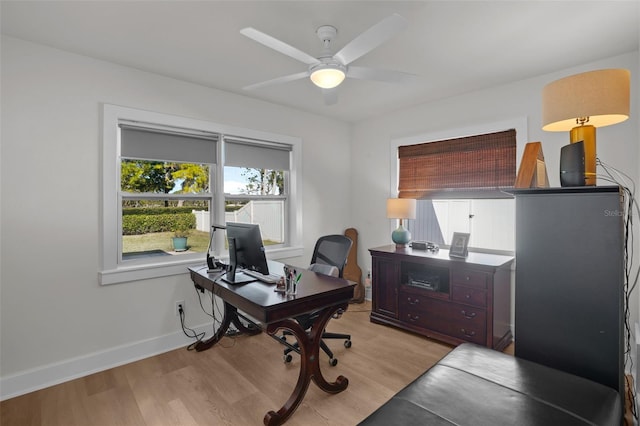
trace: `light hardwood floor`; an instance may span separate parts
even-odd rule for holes
[[[183,348],[18,397],[0,402],[0,426],[101,426],[248,425],[261,425],[265,412],[279,409],[289,396],[295,384],[299,368],[299,359],[296,354],[291,365],[282,362],[282,347],[265,333],[250,337],[226,338],[207,352],[197,353]],[[312,383],[302,404],[286,424],[292,426],[355,425],[451,350],[450,346],[390,327],[373,324],[369,321],[370,303],[351,305],[342,317],[329,323],[329,331],[352,333],[353,346],[347,350],[340,341],[328,341],[339,361],[338,366],[330,367],[325,354],[321,353],[323,374],[332,382],[340,373],[349,379],[349,387],[340,394],[330,395],[321,391]],[[624,425],[632,425],[631,413],[627,410]],[[513,355],[513,343],[504,351]]]
[[[58,426],[167,425],[260,425],[265,414],[270,410],[277,411],[288,398],[296,382],[299,369],[299,357],[295,355],[292,363],[284,364],[282,358],[283,347],[266,334],[225,338],[210,350],[201,353],[180,349],[4,401],[0,404],[1,426],[46,425]],[[328,341],[339,361],[337,366],[331,367],[325,354],[321,352],[323,373],[330,382],[341,374],[349,378],[349,387],[341,393],[333,395],[325,394],[312,383],[303,402],[286,425],[355,425],[451,350],[450,346],[390,327],[373,324],[369,320],[371,304],[352,304],[342,318],[329,322],[328,331],[352,333],[353,346],[347,350],[339,340]]]

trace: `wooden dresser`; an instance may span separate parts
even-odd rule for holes
[[[436,252],[414,250],[410,248],[398,249],[394,244],[369,250],[372,257],[372,305],[371,322],[391,325],[454,345],[466,342],[471,342],[499,350],[504,349],[512,340],[510,321],[511,305],[511,267],[514,257],[470,252],[466,259],[450,258],[448,250],[442,249]]]

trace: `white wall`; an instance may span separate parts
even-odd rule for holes
[[[295,110],[89,58],[8,37],[2,37],[2,99],[1,192],[2,196],[1,237],[0,373],[3,398],[86,372],[165,350],[169,346],[185,345],[174,310],[174,301],[186,300],[187,319],[192,326],[208,323],[208,318],[201,311],[188,274],[164,278],[100,287],[97,278],[99,245],[101,125],[101,104],[106,103],[205,120],[228,125],[300,137],[303,141],[302,189],[305,254],[295,262],[307,264],[317,236],[329,233],[341,233],[350,226],[350,125]]]
[[[404,138],[411,139],[415,135],[451,133],[447,137],[464,136],[456,133],[457,129],[483,128],[488,124],[526,117],[528,133],[526,141],[541,141],[545,158],[551,186],[559,186],[559,161],[560,147],[569,143],[569,134],[541,131],[541,92],[545,85],[559,78],[581,72],[604,68],[626,68],[631,70],[631,118],[623,123],[597,130],[597,154],[600,159],[630,175],[639,186],[639,182],[638,70],[639,58],[636,52],[559,72],[421,105],[358,123],[354,126],[352,141],[352,157],[354,161],[352,172],[352,217],[360,233],[359,264],[364,271],[371,268],[371,260],[367,248],[389,244],[391,231],[390,220],[386,218],[386,198],[396,194],[390,184],[392,169],[389,156],[391,140]],[[631,325],[638,319],[638,291],[631,299]],[[636,256],[633,265],[640,265],[639,250],[635,250]],[[524,147],[518,144],[518,164]],[[638,241],[638,222],[636,217],[636,241]],[[599,186],[608,184],[600,179]]]

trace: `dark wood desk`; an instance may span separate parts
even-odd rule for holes
[[[197,287],[210,291],[224,301],[224,316],[220,326],[211,338],[196,345],[196,351],[207,350],[222,338],[232,322],[240,331],[250,334],[257,334],[262,331],[258,328],[244,326],[240,321],[238,311],[242,311],[262,324],[269,335],[274,336],[280,330],[286,330],[292,333],[299,343],[301,355],[300,371],[296,385],[290,397],[278,411],[269,411],[264,417],[264,425],[278,425],[284,423],[295,411],[303,399],[312,379],[320,389],[328,393],[339,393],[348,387],[348,379],[340,374],[334,382],[328,382],[322,375],[319,364],[319,351],[322,334],[328,322],[337,311],[347,309],[349,300],[353,297],[355,283],[338,278],[318,274],[303,269],[296,296],[288,296],[274,291],[275,284],[268,284],[257,281],[245,284],[232,285],[215,278],[220,274],[208,274],[206,267],[189,267],[192,280]],[[308,334],[292,317],[315,311],[321,312]],[[270,272],[283,274],[281,270],[274,269],[270,262]]]

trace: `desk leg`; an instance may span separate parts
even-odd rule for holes
[[[318,318],[308,334],[295,320],[289,319],[269,324],[267,328],[268,334],[275,335],[281,328],[290,332],[296,337],[299,344],[301,365],[297,383],[290,397],[278,412],[270,411],[264,416],[264,425],[282,425],[295,411],[304,398],[311,379],[321,389],[328,393],[339,393],[348,387],[348,379],[342,375],[338,376],[335,382],[327,382],[321,372],[319,362],[319,353],[322,334],[328,322],[339,309],[346,310],[347,303],[341,305],[326,308],[322,310]]]
[[[258,328],[252,327],[248,327],[241,323],[237,312],[237,308],[226,302],[224,302],[224,312],[222,321],[220,326],[212,337],[204,341],[199,341],[195,346],[195,350],[198,352],[209,349],[225,336],[226,333],[230,324],[233,323],[240,332],[250,335],[258,334],[262,331]]]

